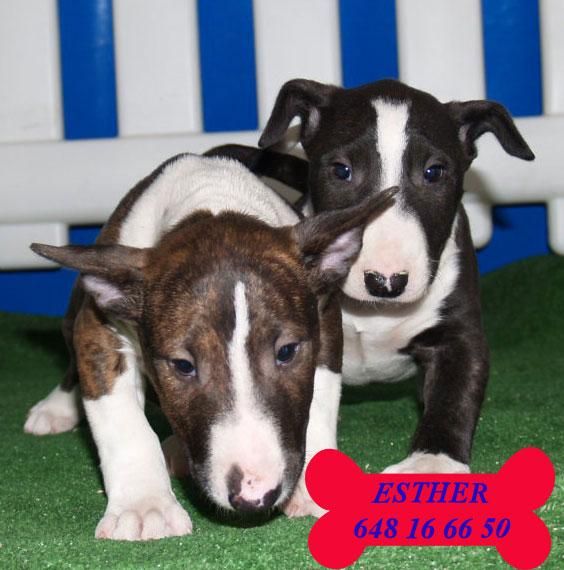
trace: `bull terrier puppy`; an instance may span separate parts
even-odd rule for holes
[[[422,378],[423,412],[411,444],[411,452],[408,458],[387,468],[385,472],[416,472],[468,473],[473,438],[489,374],[489,355],[481,319],[477,264],[467,217],[462,204],[464,175],[477,155],[476,140],[485,133],[493,133],[508,154],[528,161],[535,158],[503,105],[486,100],[442,103],[429,94],[389,79],[350,90],[298,78],[283,85],[259,143],[263,150],[232,146],[214,150],[216,154],[227,154],[243,161],[259,174],[271,177],[308,193],[307,212],[328,212],[353,206],[391,186],[400,187],[393,206],[365,227],[362,250],[341,286],[344,335],[343,382],[358,385],[373,381],[394,382],[419,374]],[[298,158],[275,154],[268,148],[281,142],[293,117],[302,119],[298,138],[310,163],[299,164]]]
[[[146,379],[150,382],[175,435],[175,461],[185,462],[195,481],[218,506],[235,511],[257,511],[280,507],[290,516],[321,513],[308,494],[303,480],[304,463],[320,449],[336,446],[336,426],[341,384],[342,332],[338,301],[330,290],[347,274],[360,249],[364,225],[390,205],[393,189],[352,207],[301,221],[293,209],[237,161],[184,154],[168,160],[138,184],[123,199],[105,225],[95,246],[54,246],[32,244],[34,252],[80,272],[63,328],[70,355],[69,369],[61,385],[30,410],[24,431],[38,435],[69,430],[80,420],[80,397],[98,449],[108,503],[94,535],[99,538],[141,540],[188,534],[192,529],[192,521],[173,493],[159,441],[144,413]]]

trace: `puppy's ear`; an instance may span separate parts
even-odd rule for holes
[[[146,265],[149,250],[116,245],[70,246],[57,247],[48,245],[34,243],[30,247],[37,254],[70,268],[76,269],[81,272],[82,277],[81,282],[84,290],[91,295],[99,307],[121,318],[134,321],[138,319],[142,311],[143,288],[143,270]]]
[[[535,156],[517,129],[510,115],[504,106],[496,102],[481,100],[463,102],[452,102],[445,105],[458,126],[460,139],[467,157],[470,163],[477,155],[475,142],[483,133],[490,132],[494,134],[505,151],[511,155],[526,160],[533,160]]]
[[[386,210],[393,202],[393,197],[399,189],[394,187],[367,198],[359,204],[348,208],[324,212],[303,220],[292,229],[294,239],[301,251],[308,274],[308,278],[314,292],[321,293],[345,278],[358,255],[362,246],[363,231],[366,225],[377,216]]]
[[[258,145],[262,148],[271,146],[282,139],[294,117],[299,116],[301,120],[301,127],[300,142],[305,143],[311,139],[319,124],[319,108],[327,104],[332,93],[339,88],[332,85],[328,85],[305,79],[295,79],[285,83],[278,94],[273,110],[260,139]]]

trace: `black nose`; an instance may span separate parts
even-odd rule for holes
[[[390,277],[388,277],[376,271],[368,271],[364,273],[364,279],[366,288],[371,296],[383,298],[393,298],[397,297],[403,293],[408,282],[408,273],[406,272],[393,273]]]
[[[280,485],[269,491],[260,499],[248,500],[244,498],[241,494],[233,493],[229,493],[228,498],[229,502],[234,509],[240,512],[247,513],[257,512],[269,509],[273,506],[280,495],[281,491],[281,487]]]

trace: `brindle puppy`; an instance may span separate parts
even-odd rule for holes
[[[339,306],[330,291],[346,275],[360,249],[363,226],[390,204],[391,190],[356,206],[301,221],[293,209],[238,162],[183,154],[168,161],[132,189],[113,213],[94,247],[32,245],[33,251],[82,272],[63,328],[72,359],[64,382],[31,410],[24,430],[38,435],[69,430],[79,421],[77,380],[100,457],[109,505],[96,530],[96,537],[135,540],[191,533],[192,522],[173,494],[160,444],[144,415],[145,378],[149,380],[176,435],[175,461],[186,462],[195,480],[218,506],[241,511],[262,510],[280,506],[290,515],[320,514],[306,491],[303,478],[304,461],[320,449],[335,446],[342,354],[342,332]]]

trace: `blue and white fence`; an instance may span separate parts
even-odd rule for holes
[[[546,203],[550,248],[564,255],[564,184],[558,168],[564,142],[564,8],[563,0],[247,0],[1,0],[0,7],[0,269],[13,271],[0,273],[0,309],[61,313],[72,277],[64,272],[13,272],[48,267],[49,263],[32,255],[27,248],[31,241],[66,244],[71,226],[101,223],[130,186],[166,157],[182,151],[200,152],[225,141],[255,145],[282,82],[296,76],[350,86],[390,76],[434,93],[440,100],[490,98],[504,102],[517,117],[518,125],[538,157],[534,163],[524,163],[505,155],[490,135],[480,142],[480,155],[468,176],[466,201],[477,247],[488,244],[493,234],[492,205]],[[526,234],[508,239],[515,243],[536,241],[544,251],[544,207],[536,206],[514,214],[528,226]],[[537,236],[530,235],[531,220],[535,221]]]

